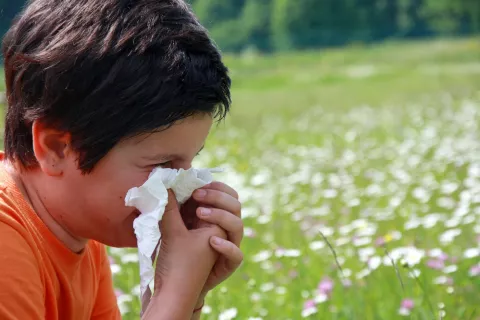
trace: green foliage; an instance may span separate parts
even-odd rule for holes
[[[203,23],[207,27],[211,27],[217,24],[233,19],[238,18],[240,12],[244,4],[244,0],[197,0],[193,2],[193,8],[199,18]]]
[[[217,43],[221,44],[221,48],[226,51],[238,51],[242,50],[246,42],[245,40],[246,36],[244,31],[241,25],[241,21],[236,19],[224,21],[213,26],[210,30],[211,36]]]
[[[480,33],[480,0],[296,0],[188,0],[200,20],[210,31],[212,36],[223,51],[238,52],[252,47],[263,52],[280,51],[336,46],[351,43],[368,43],[394,38],[412,38],[436,35],[442,36],[463,35]],[[0,0],[0,32],[4,32],[10,24],[12,19],[24,4],[26,0]]]
[[[313,45],[332,44],[338,33],[338,28],[342,23],[343,14],[336,16],[334,12],[336,8],[340,12],[341,3],[334,0],[326,0],[322,2],[314,0],[303,0],[304,5],[299,6],[296,2],[285,0],[275,0],[272,15],[272,36],[275,47],[280,50],[295,48],[305,48]]]
[[[272,0],[246,0],[245,6],[244,6],[241,18],[241,27],[243,28],[246,42],[252,46],[263,51],[270,51],[272,47],[270,39],[270,32]]]
[[[395,38],[407,38],[437,35],[462,35],[480,32],[480,2],[476,0],[326,0],[319,1],[313,0],[290,1],[286,0],[264,0],[226,1],[214,8],[212,0],[196,0],[194,7],[202,22],[214,25],[212,33],[221,47],[227,51],[238,51],[252,46],[263,51],[281,51],[343,45],[352,42],[369,42]],[[236,9],[231,12],[226,12],[225,5]],[[231,32],[236,25],[236,32]],[[222,16],[215,22],[218,15]]]
[[[272,38],[274,45],[277,49],[285,49],[289,48],[293,46],[292,40],[289,33],[290,25],[289,17],[292,12],[289,12],[290,7],[292,7],[290,0],[274,0],[274,4],[272,10],[272,16],[271,20],[272,30]]]
[[[448,34],[463,33],[468,33],[469,31],[480,32],[480,2],[477,0],[459,0],[455,1],[449,0],[424,0],[426,5],[422,8],[426,20],[430,23],[433,29],[439,32]]]

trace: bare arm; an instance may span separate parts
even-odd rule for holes
[[[178,287],[173,287],[170,289],[168,286],[164,287],[152,297],[150,302],[141,320],[181,320],[190,319],[197,300],[198,294],[195,290],[189,289],[182,290]]]

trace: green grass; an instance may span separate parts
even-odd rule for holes
[[[480,276],[469,276],[469,271],[480,259],[478,255],[466,259],[465,250],[479,247],[480,180],[474,165],[480,158],[478,127],[480,100],[480,44],[474,40],[446,40],[426,43],[388,43],[372,47],[358,47],[274,56],[227,56],[226,60],[233,77],[233,110],[228,120],[217,127],[199,158],[196,166],[224,166],[228,170],[217,178],[236,186],[243,200],[245,221],[248,232],[243,244],[246,259],[236,274],[210,295],[204,319],[227,319],[225,311],[234,308],[238,319],[301,319],[305,301],[318,297],[317,286],[326,276],[334,282],[333,290],[327,301],[317,304],[311,319],[398,319],[402,299],[411,298],[416,303],[408,319],[440,319],[440,311],[446,312],[442,319],[479,319]],[[138,283],[135,263],[130,263],[115,276],[116,282],[126,293]],[[429,267],[429,251],[436,248],[441,250],[449,257],[443,264],[450,269],[435,270]],[[402,265],[403,254],[413,254],[419,249],[420,261],[411,261],[412,265]],[[456,228],[462,233],[450,241],[440,242],[443,233]],[[343,270],[344,279],[320,230],[334,249]],[[376,238],[396,236],[384,246],[375,246]],[[293,249],[291,257],[281,256],[281,248]],[[380,258],[382,265],[368,273],[368,257],[373,269]],[[405,226],[426,221],[426,225],[409,229]],[[436,284],[443,276],[448,277],[449,284]],[[429,225],[436,213],[440,214],[435,226]],[[134,296],[133,320],[139,308]],[[396,261],[396,269],[388,264],[389,256]],[[364,240],[359,245],[352,240],[358,237]],[[351,286],[343,286],[342,281],[351,281]]]
[[[305,301],[318,299],[309,319],[480,319],[480,276],[471,272],[480,261],[480,139],[478,127],[480,118],[480,44],[477,39],[408,43],[387,43],[370,47],[358,47],[272,56],[243,55],[225,57],[233,78],[233,109],[227,120],[216,127],[196,163],[199,167],[222,166],[227,170],[217,178],[230,184],[238,190],[242,201],[246,235],[242,246],[246,259],[237,273],[209,295],[203,319],[230,319],[225,311],[235,308],[236,319],[301,319]],[[110,253],[120,266],[114,276],[115,286],[124,293],[118,298],[126,319],[138,319],[139,306],[137,294],[139,279],[135,255],[126,255],[129,251],[112,249]],[[323,300],[317,289],[318,283],[333,281],[333,291]],[[406,298],[413,300],[414,306],[409,316],[399,315],[400,302]],[[430,267],[434,262],[445,266],[436,270]],[[381,246],[378,241],[383,238],[386,243]]]

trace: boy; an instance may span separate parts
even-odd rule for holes
[[[133,222],[140,212],[124,205],[124,198],[130,188],[142,185],[154,167],[189,168],[194,157],[203,146],[213,121],[225,117],[230,105],[230,81],[218,51],[187,5],[182,0],[33,0],[26,6],[4,38],[3,47],[7,100],[8,106],[5,123],[5,153],[0,156],[0,319],[120,319],[112,284],[110,269],[104,245],[119,247],[136,247]],[[156,272],[154,292],[142,319],[198,319],[205,296],[209,291],[232,274],[243,259],[239,247],[243,232],[238,196],[233,189],[219,182],[215,182],[195,192],[193,211],[186,205],[181,213],[171,194],[161,226],[162,240]],[[193,220],[195,226],[187,228],[184,222]]]

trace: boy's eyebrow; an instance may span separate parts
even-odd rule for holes
[[[146,160],[157,161],[161,161],[173,158],[174,156],[175,155],[171,155],[167,154],[168,155],[162,154],[155,154],[157,155],[149,156],[143,156],[142,158]]]
[[[147,160],[157,161],[164,160],[172,159],[177,158],[182,158],[181,156],[173,154],[156,154],[152,156],[147,156],[141,157]],[[204,145],[198,150],[197,154],[201,152],[204,149],[205,145]]]

